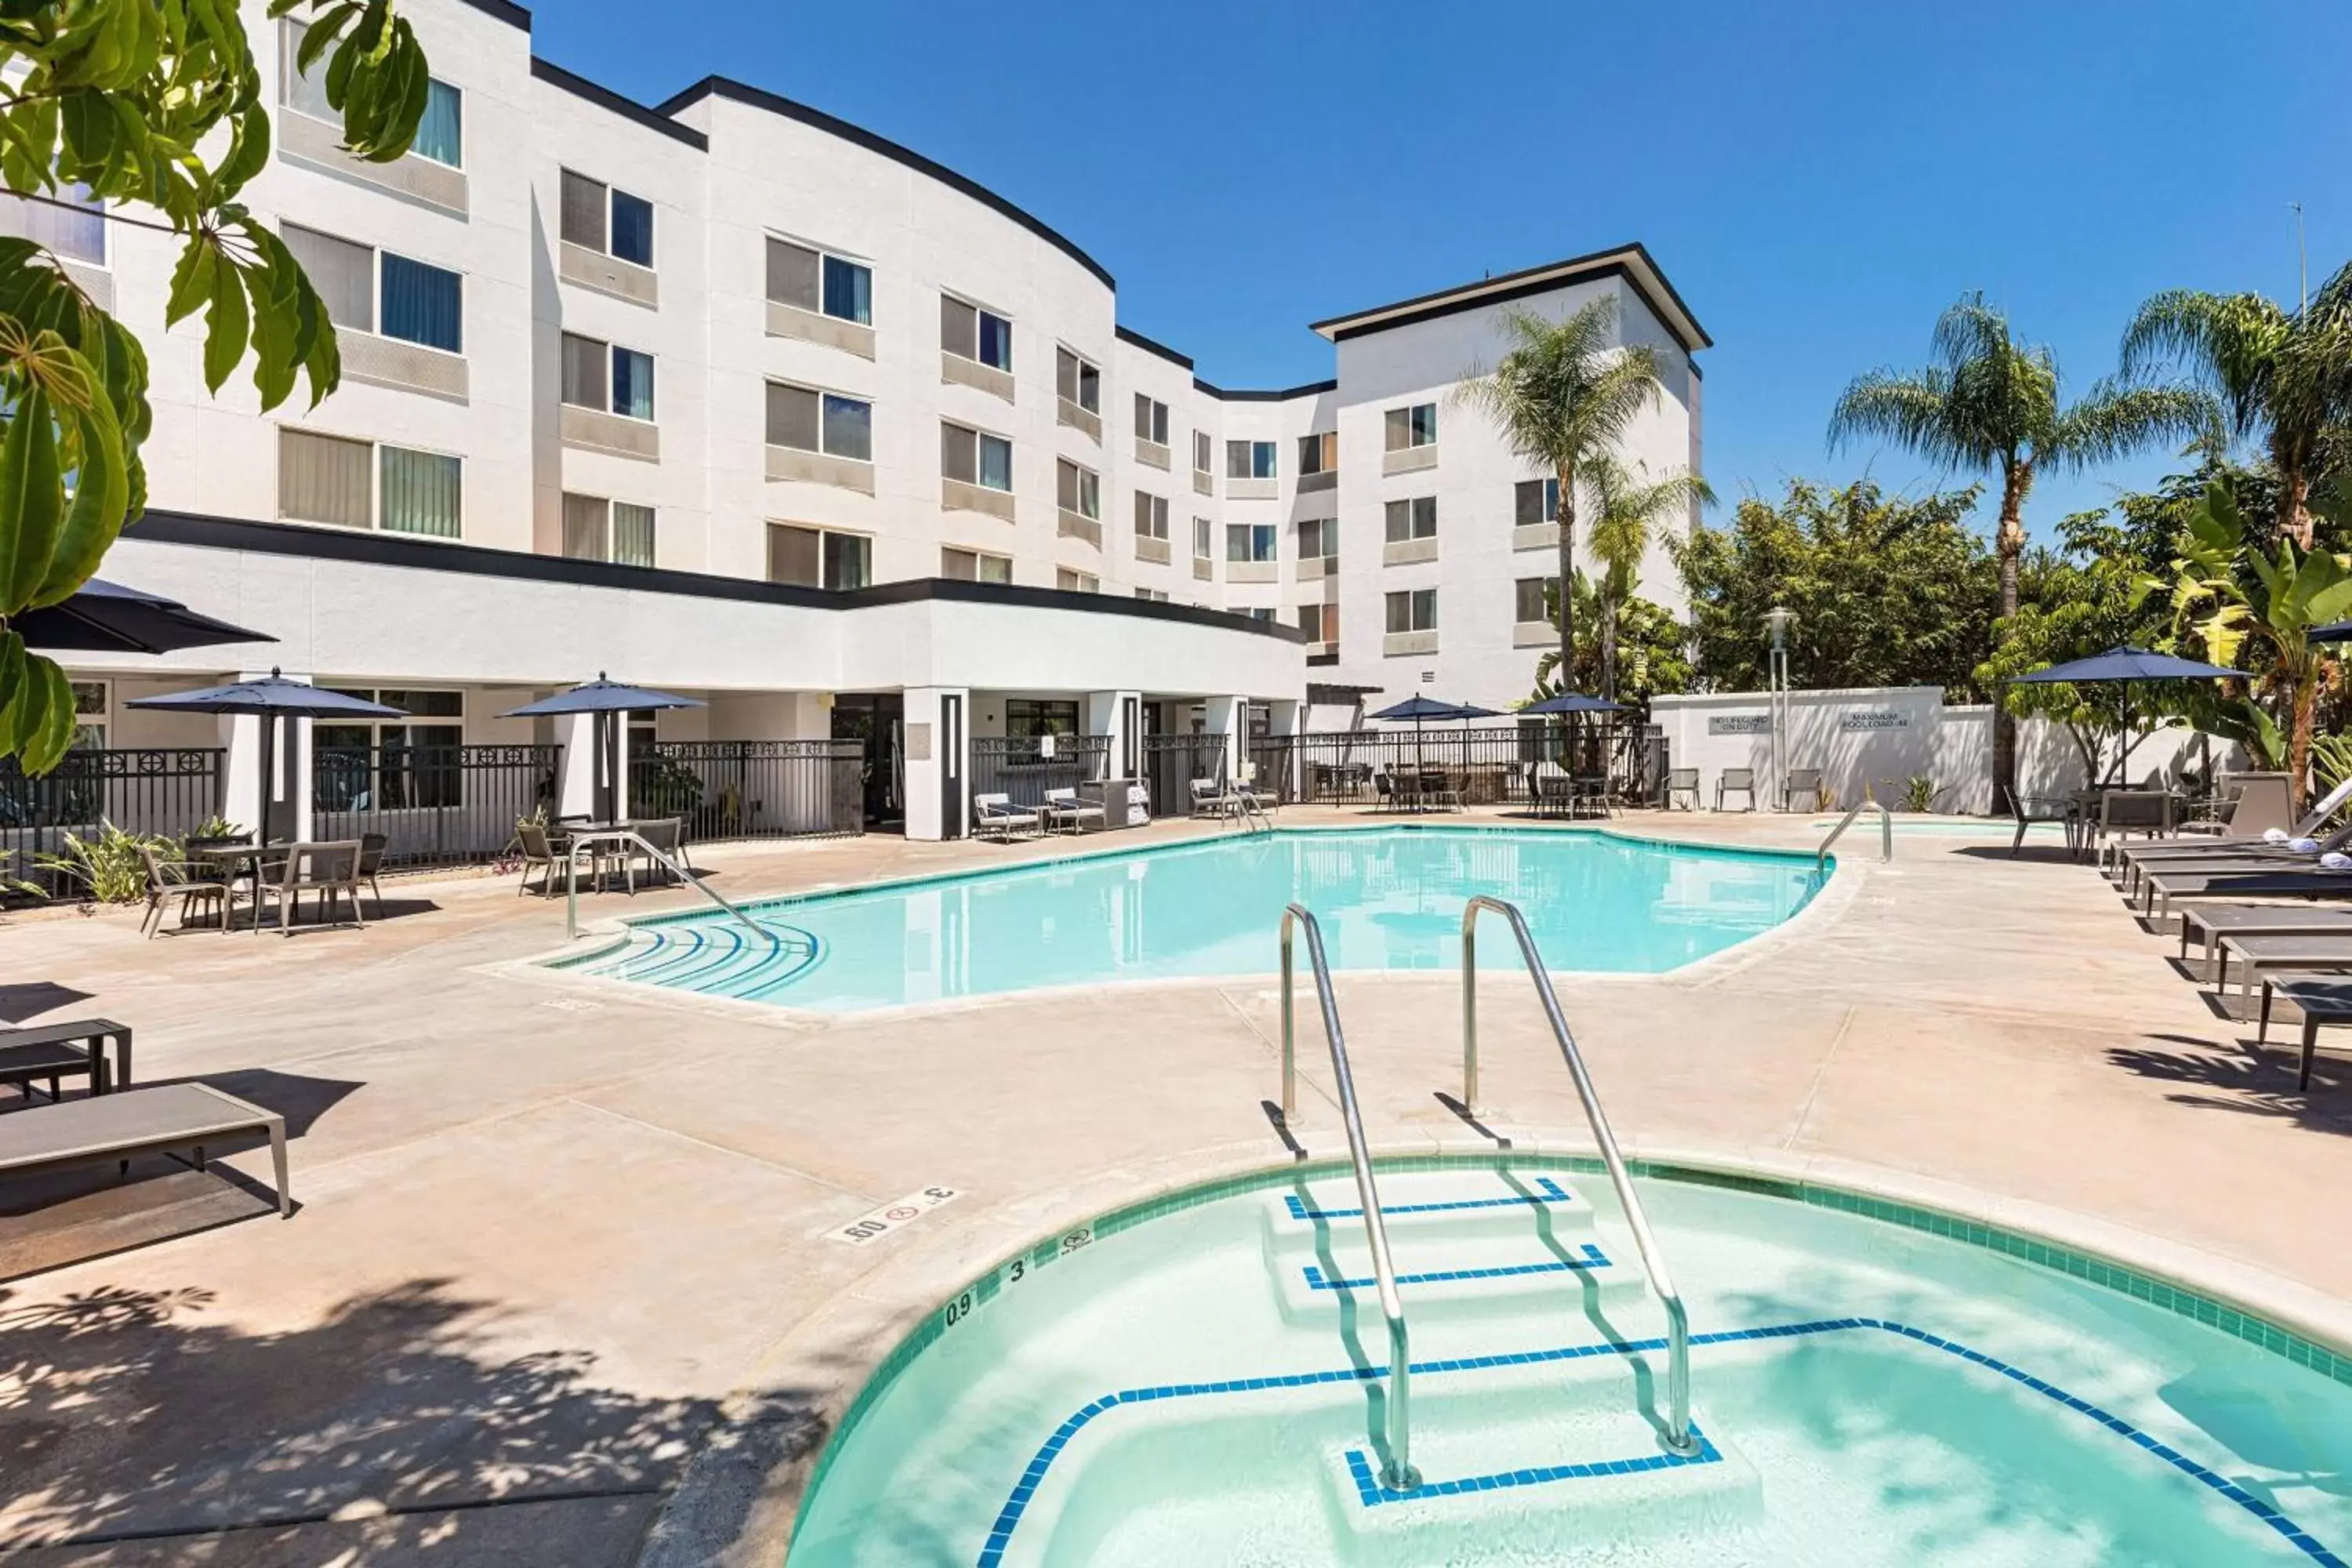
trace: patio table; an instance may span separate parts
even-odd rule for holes
[[[219,845],[189,847],[184,858],[190,862],[206,862],[218,867],[218,879],[231,886],[232,895],[223,907],[224,926],[234,926],[234,885],[240,879],[248,881],[251,905],[254,911],[253,929],[257,934],[261,929],[259,891],[262,861],[273,855],[283,856],[294,847],[289,842],[261,845]]]

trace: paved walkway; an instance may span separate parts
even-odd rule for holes
[[[299,1215],[280,1224],[251,1191],[169,1166],[46,1204],[9,1188],[0,1208],[0,1543],[14,1564],[778,1563],[803,1461],[872,1362],[956,1283],[1048,1228],[1207,1169],[1283,1157],[1262,1102],[1276,1092],[1274,984],[1191,984],[1064,994],[811,1027],[647,995],[520,979],[499,967],[561,942],[562,910],[483,878],[388,887],[395,916],[364,932],[139,938],[132,913],[0,921],[0,1017],[105,1012],[136,1025],[142,1080],[198,1076],[289,1113]],[[1882,868],[1859,852],[1797,926],[1679,977],[1564,979],[1563,998],[1627,1144],[1969,1189],[1951,1200],[1993,1215],[2026,1201],[2116,1236],[2352,1301],[2352,1073],[2325,1064],[2306,1101],[2281,1055],[2254,1060],[2248,1030],[2216,1014],[2090,869],[1919,831]],[[1458,1088],[1458,994],[1450,976],[1360,977],[1339,984],[1376,1144],[1475,1147],[1484,1140],[1437,1097]],[[1481,1007],[1489,1128],[1528,1142],[1583,1143],[1573,1096],[1526,988],[1496,984]],[[982,863],[1065,847],[918,846],[882,838],[708,851],[720,888],[751,895]],[[824,1234],[879,1204],[933,1183],[966,1194],[882,1242],[855,1249]],[[1811,846],[1812,820],[1683,816],[1636,825],[1685,836]],[[1339,1147],[1325,1070],[1307,1066],[1297,1135],[1318,1154]],[[675,892],[593,901],[599,916],[691,900]]]

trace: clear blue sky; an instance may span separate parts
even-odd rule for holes
[[[716,71],[772,89],[897,140],[998,191],[1074,238],[1118,278],[1121,321],[1193,356],[1203,377],[1227,386],[1288,385],[1329,374],[1330,353],[1307,321],[1636,238],[1647,244],[1718,345],[1706,353],[1706,471],[1720,493],[1776,492],[1786,475],[1848,478],[1868,464],[1890,486],[1924,487],[1932,478],[1899,454],[1824,454],[1825,414],[1847,377],[1870,365],[1921,363],[1935,313],[1965,289],[1983,289],[2027,335],[2050,343],[2076,389],[2111,370],[2116,333],[2137,300],[2161,288],[2256,289],[2291,300],[2297,281],[2289,201],[2305,203],[2314,284],[2352,255],[2352,113],[2343,94],[2352,4],[2203,0],[1754,4],[1454,5],[1234,4],[982,6],[679,0],[654,10],[618,0],[541,0],[536,52],[648,103]],[[2034,529],[2167,470],[2154,457],[2081,479],[2044,481],[2028,513]]]

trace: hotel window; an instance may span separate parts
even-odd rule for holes
[[[1547,603],[1547,594],[1555,591],[1559,580],[1555,577],[1517,578],[1515,584],[1516,599],[1516,620],[1520,623],[1545,622],[1550,620],[1550,611]]]
[[[1165,541],[1169,538],[1169,503],[1165,498],[1156,497],[1139,490],[1135,492],[1134,506],[1135,531],[1138,536]]]
[[[1557,522],[1559,512],[1559,494],[1557,478],[1516,482],[1514,489],[1514,515],[1516,526],[1530,526]]]
[[[1278,619],[1278,611],[1273,606],[1253,606],[1243,612],[1251,620],[1265,624],[1276,624]]]
[[[1276,477],[1276,447],[1274,441],[1228,440],[1227,445],[1227,477],[1233,479],[1272,479]]]
[[[464,694],[455,690],[334,688],[338,694],[394,706],[410,716],[400,721],[316,722],[311,732],[315,808],[323,811],[457,807],[464,802],[463,774],[457,754],[464,739]]]
[[[460,537],[462,515],[462,461],[456,457],[279,427],[278,516],[295,521],[448,538]]]
[[[1213,473],[1213,442],[1209,433],[1202,431],[1194,431],[1192,439],[1194,472],[1204,476]]]
[[[1170,595],[1167,592],[1143,587],[1138,587],[1133,590],[1134,597],[1141,602],[1170,603]]]
[[[1001,555],[953,547],[943,547],[941,554],[941,575],[947,579],[1009,584],[1012,581],[1012,560]]]
[[[1245,563],[1273,562],[1276,558],[1276,526],[1273,524],[1230,524],[1226,526],[1227,557],[1228,562]]]
[[[1012,489],[1012,444],[1008,439],[943,421],[941,425],[943,478],[1009,493]]]
[[[1337,465],[1338,434],[1335,430],[1299,437],[1299,473],[1304,476],[1334,471]]]
[[[871,540],[867,536],[782,523],[768,524],[768,581],[838,591],[864,587],[871,582]]]
[[[766,387],[766,444],[866,462],[872,461],[872,407],[866,401],[772,382]]]
[[[1100,374],[1097,366],[1068,350],[1056,346],[1056,385],[1058,396],[1089,412],[1100,413]],[[1006,354],[1008,363],[998,367],[1009,370],[1009,327]]]
[[[336,327],[420,344],[451,353],[463,353],[463,279],[457,273],[289,223],[282,225],[281,237],[309,278]]]
[[[1008,374],[1013,371],[1013,324],[1008,319],[943,293],[941,297],[941,342],[945,352],[988,365]]]
[[[1078,732],[1078,703],[1070,700],[1007,698],[1004,706],[1004,732],[1008,737],[1025,738],[1049,734],[1074,734]],[[1084,576],[1079,574],[1064,574],[1072,576]]]
[[[769,300],[862,325],[871,325],[872,269],[862,263],[772,236],[766,240],[766,296]]]
[[[1204,562],[1213,559],[1213,525],[1211,519],[1195,516],[1192,521],[1193,538],[1192,552],[1195,560]]]
[[[1298,606],[1297,624],[1310,642],[1333,643],[1337,641],[1338,616],[1336,605],[1318,603]]]
[[[1391,634],[1434,631],[1437,626],[1437,591],[1433,588],[1388,593],[1385,596],[1386,607],[1386,630]]]
[[[104,201],[91,196],[85,184],[63,183],[50,195],[52,203],[70,204],[63,206],[9,195],[0,201],[0,231],[35,241],[61,258],[103,267],[108,264]]]
[[[1436,404],[1430,403],[1386,410],[1384,416],[1384,442],[1386,449],[1391,451],[1431,445],[1436,442]]]
[[[568,557],[645,567],[655,566],[655,510],[651,507],[570,493],[562,495],[563,553]]]
[[[438,79],[427,78],[425,108],[409,150],[412,154],[455,168],[462,167],[462,89]],[[283,62],[284,106],[340,129],[343,115],[328,102],[325,82],[334,51],[331,46],[306,73],[298,74],[295,68],[301,42],[308,31],[307,24],[290,21],[286,28]]]
[[[1389,500],[1385,507],[1385,539],[1389,542],[1433,538],[1437,531],[1437,500],[1433,495],[1405,500]]]
[[[1096,472],[1066,459],[1056,459],[1057,507],[1090,520],[1100,520],[1099,477]]]
[[[561,173],[561,237],[563,241],[649,268],[654,266],[654,210],[650,202],[566,169]]]
[[[1066,568],[1056,568],[1056,588],[1065,591],[1096,594],[1099,592],[1099,580],[1097,576]],[[1010,711],[1013,704],[1008,703],[1008,729],[1011,725]]]
[[[1298,553],[1301,560],[1329,559],[1338,556],[1338,519],[1305,519],[1298,523]]]
[[[562,334],[562,402],[646,421],[655,418],[654,362],[648,354],[569,332]]]
[[[1169,406],[1139,393],[1135,395],[1136,433],[1138,437],[1162,446],[1169,445]]]

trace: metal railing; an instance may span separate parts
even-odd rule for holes
[[[1515,904],[1484,894],[1471,896],[1465,908],[1462,928],[1463,965],[1464,1108],[1473,1117],[1478,1116],[1475,931],[1477,915],[1483,909],[1501,914],[1509,923],[1584,1110],[1589,1125],[1634,1240],[1651,1289],[1664,1306],[1668,1325],[1668,1413],[1664,1446],[1675,1454],[1688,1456],[1699,1450],[1690,1425],[1687,1313],[1664,1260],[1591,1079],[1523,915]]]
[[[577,911],[577,874],[580,848],[588,842],[623,843],[635,845],[754,934],[775,943],[782,942],[779,934],[760,925],[725,897],[710,889],[684,865],[633,830],[613,828],[574,835],[567,851],[567,937],[576,939],[578,932]]]
[[[1293,943],[1294,927],[1303,926],[1332,1064],[1334,1079],[1368,1238],[1380,1305],[1387,1321],[1390,1344],[1390,1379],[1385,1408],[1389,1455],[1381,1480],[1390,1490],[1409,1491],[1420,1486],[1420,1478],[1410,1463],[1410,1342],[1355,1092],[1318,924],[1310,910],[1297,903],[1286,905],[1280,926],[1283,1088],[1282,1107],[1286,1127],[1296,1114],[1296,1070]]]
[[[1864,798],[1854,805],[1823,839],[1816,854],[1816,875],[1822,871],[1831,847],[1866,807],[1877,809],[1881,821],[1883,863],[1891,863],[1893,858],[1892,815],[1888,808],[1873,796],[1865,795]]]

